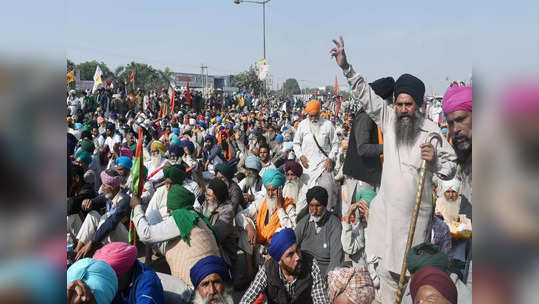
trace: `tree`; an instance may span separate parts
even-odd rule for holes
[[[75,66],[75,69],[79,70],[80,74],[80,79],[83,80],[93,80],[93,77],[95,73],[96,67],[98,64],[103,74],[102,77],[103,81],[107,80],[105,79],[111,79],[115,76],[114,75],[104,62],[98,62],[94,60],[95,61],[89,61],[81,63]]]
[[[133,91],[133,87],[142,89],[145,91],[147,91],[158,88],[168,88],[169,82],[164,79],[162,72],[156,69],[149,65],[141,63],[132,62],[125,66],[125,67],[118,76],[118,80],[123,82],[127,84],[127,88],[128,92]],[[130,76],[132,71],[136,72],[135,73],[134,78],[134,84],[129,82]]]
[[[289,95],[300,94],[301,92],[301,90],[298,83],[296,79],[292,78],[288,78],[284,83],[282,88],[284,96],[285,95]]]
[[[75,65],[71,60],[67,59],[67,68],[66,73],[70,72],[71,71],[75,68]]]
[[[264,82],[259,79],[256,72],[255,68],[252,66],[246,71],[233,76],[232,81],[232,85],[239,88],[240,90],[244,90],[248,92],[252,92],[258,96],[265,94],[265,89]]]

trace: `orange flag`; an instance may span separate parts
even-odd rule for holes
[[[71,83],[71,82],[75,81],[74,76],[74,70],[70,71],[68,74],[67,72],[66,79],[67,83]]]

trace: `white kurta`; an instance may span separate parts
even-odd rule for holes
[[[293,142],[294,152],[299,159],[302,155],[306,156],[309,162],[309,168],[304,168],[303,174],[309,188],[315,185],[316,179],[321,176],[325,169],[325,162],[327,158],[320,150],[316,144],[311,131],[308,117],[299,123]],[[329,158],[335,162],[338,151],[338,138],[335,131],[335,128],[331,122],[321,118],[320,120],[320,129],[319,134],[316,134],[316,139],[321,148],[325,151]]]
[[[416,141],[411,147],[396,147],[395,131],[396,115],[394,109],[385,103],[383,99],[377,96],[362,76],[358,74],[351,68],[345,73],[355,99],[360,101],[366,112],[381,129],[384,135],[384,143],[383,147],[384,161],[380,189],[371,203],[369,223],[366,232],[366,246],[367,256],[371,257],[376,256],[382,259],[382,265],[385,270],[400,273],[412,214],[419,181],[419,173],[422,160],[420,146],[431,132],[435,132],[441,135],[439,127],[432,121],[425,119],[420,122],[420,132]],[[413,246],[425,241],[428,233],[428,227],[432,212],[432,190],[431,183],[433,174],[444,180],[450,179],[454,176],[456,169],[456,156],[454,150],[444,138],[442,146],[438,148],[435,160],[430,163],[428,169],[414,237]]]

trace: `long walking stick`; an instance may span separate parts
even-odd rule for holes
[[[406,271],[406,256],[411,247],[413,240],[418,216],[419,208],[421,203],[425,180],[427,164],[427,160],[422,160],[420,171],[420,176],[413,213],[408,233],[408,237],[403,259],[399,281],[397,293],[396,304],[400,304],[402,297],[403,288]],[[430,142],[434,139],[437,139],[441,147],[442,143],[442,137],[437,133],[432,132],[428,135],[424,143]]]

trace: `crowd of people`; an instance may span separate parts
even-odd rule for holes
[[[472,87],[458,84],[449,87],[442,100],[443,119],[431,121],[429,109],[436,105],[426,103],[424,82],[412,75],[404,74],[397,78],[387,77],[369,82],[349,64],[342,37],[331,51],[350,86],[352,95],[336,113],[333,101],[270,98],[246,93],[227,96],[218,93],[208,99],[197,93],[179,92],[173,102],[166,89],[144,92],[138,89],[132,98],[104,86],[95,92],[69,91],[67,99],[67,148],[68,178],[67,217],[67,303],[79,303],[394,303],[397,298],[404,303],[471,303],[472,268],[471,243],[472,195],[471,180]],[[416,195],[423,171],[426,182],[421,195]],[[416,228],[412,242],[406,243],[411,224]],[[404,286],[400,286],[403,259],[406,263]],[[415,203],[418,207],[417,221],[411,221]]]

